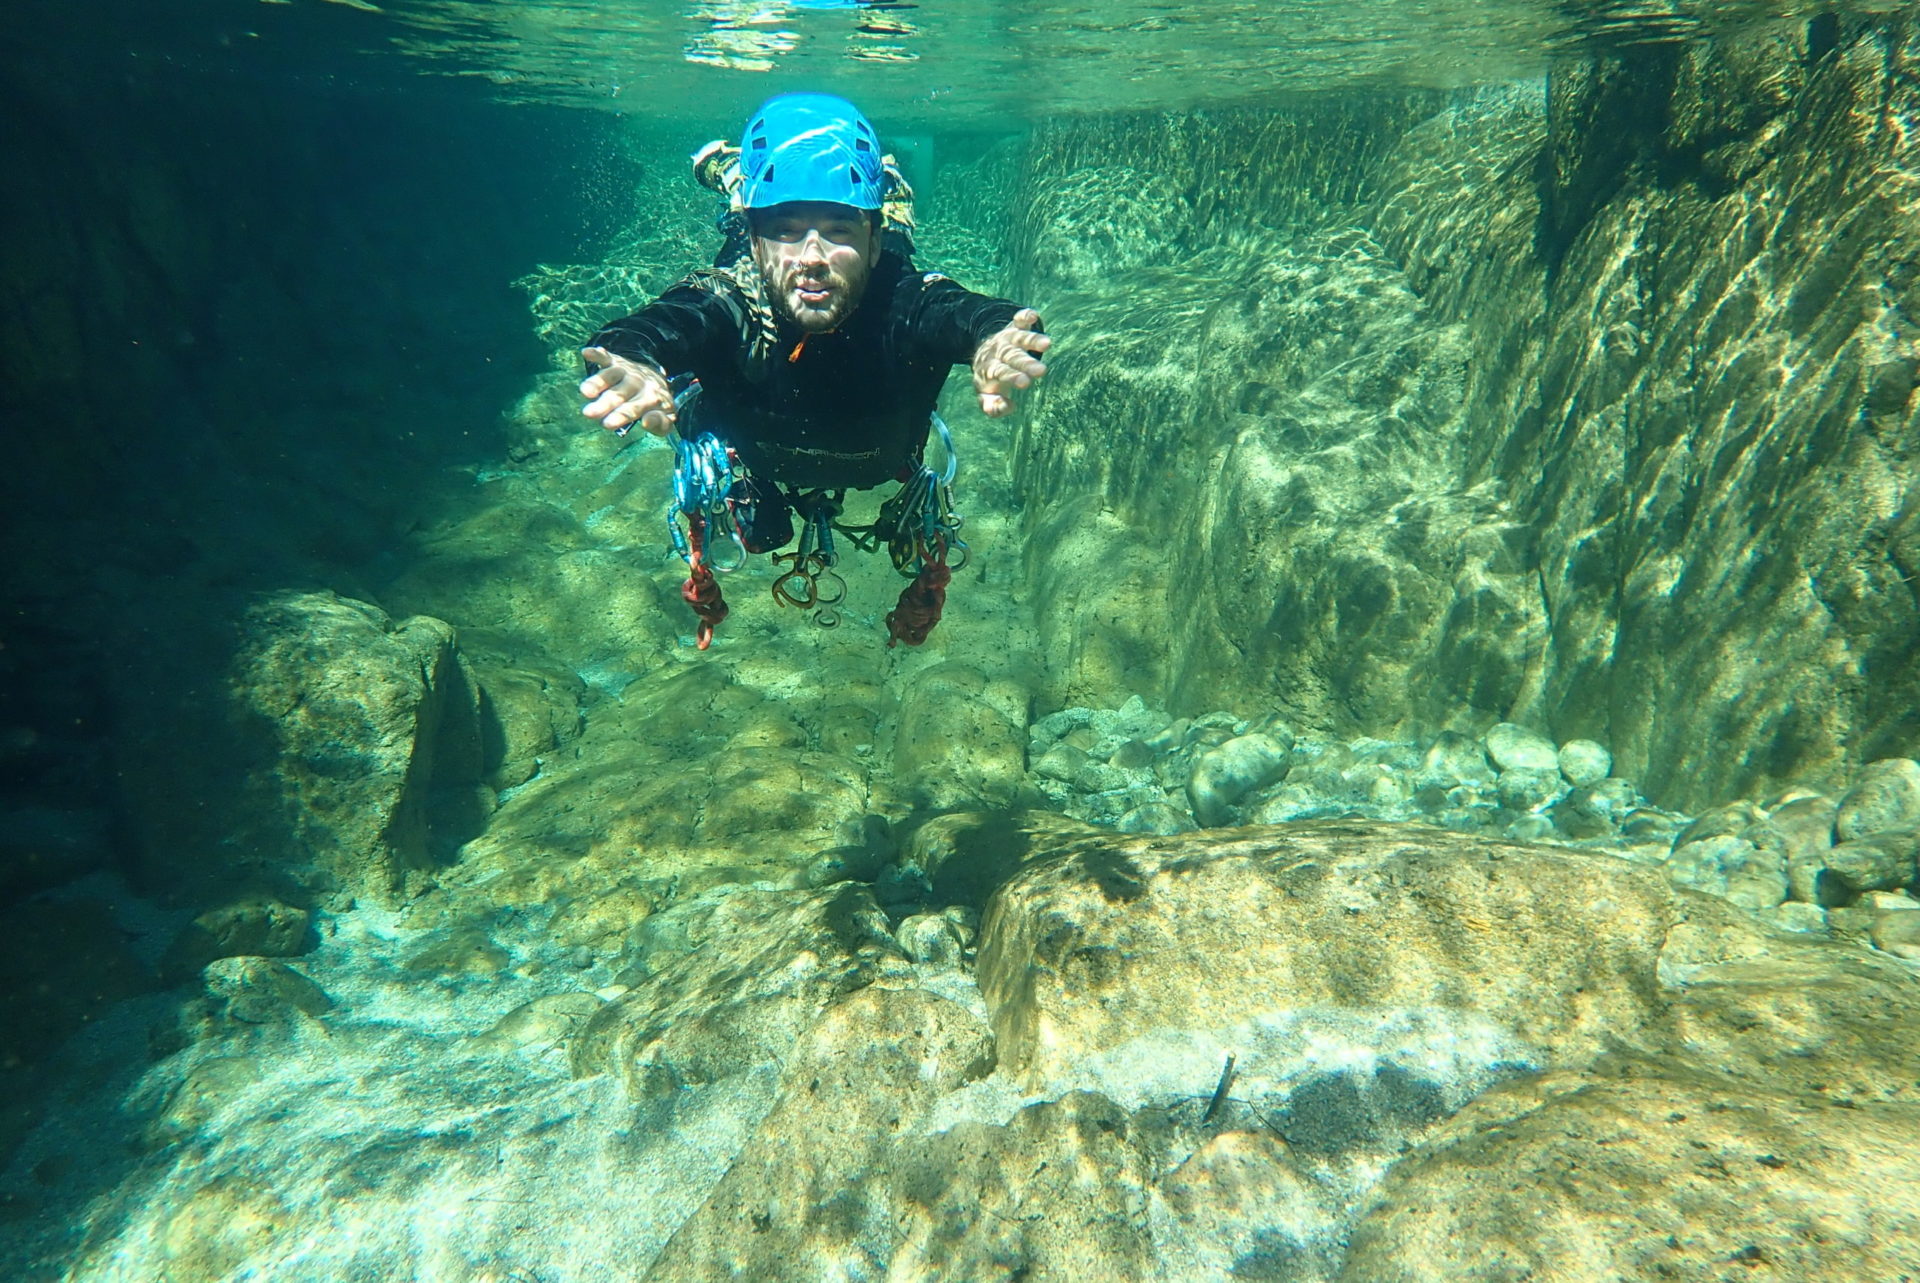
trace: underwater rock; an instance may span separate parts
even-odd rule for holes
[[[1543,1281],[1732,1277],[1730,1267],[1823,1283],[1912,1276],[1920,1265],[1920,1205],[1904,1194],[1920,1180],[1920,1108],[1882,1105],[1849,1110],[1767,1089],[1680,1078],[1648,1077],[1638,1068],[1631,1078],[1564,1073],[1494,1091],[1465,1108],[1382,1182],[1378,1205],[1359,1222],[1338,1279],[1354,1283],[1386,1279],[1417,1283],[1513,1277],[1514,1261],[1526,1260],[1526,1277]],[[1809,1214],[1825,1225],[1874,1226],[1873,1232],[1808,1234]]]
[[[1850,841],[1890,831],[1920,826],[1920,763],[1908,758],[1892,758],[1869,763],[1839,801],[1835,829],[1841,841]]]
[[[1824,934],[1828,931],[1827,911],[1819,905],[1798,900],[1788,900],[1772,908],[1761,911],[1762,919],[1785,930],[1807,933]]]
[[[910,915],[901,922],[894,935],[908,957],[917,963],[939,967],[955,967],[962,962],[966,945],[959,926],[941,912]]]
[[[845,881],[870,881],[877,876],[888,857],[886,850],[870,845],[840,845],[822,853],[806,866],[801,881],[806,887],[819,888]]]
[[[547,995],[521,1004],[473,1040],[477,1046],[501,1050],[528,1049],[544,1051],[560,1048],[604,1005],[604,1000],[592,993],[568,992]]]
[[[1675,847],[1717,836],[1738,836],[1767,818],[1765,812],[1751,801],[1739,800],[1702,813],[1680,830],[1673,841]]]
[[[902,955],[869,889],[854,882],[823,889],[783,891],[731,888],[714,891],[647,920],[655,935],[675,929],[680,947],[639,956],[623,975],[633,987],[596,1013],[568,1043],[569,1062],[579,1077],[613,1071],[636,1097],[668,1096],[685,1084],[705,1083],[783,1058],[831,1001],[873,982],[884,960]]]
[[[1556,826],[1553,820],[1545,815],[1533,814],[1524,814],[1515,819],[1506,829],[1505,836],[1512,840],[1522,842],[1545,842],[1556,834]]]
[[[1063,709],[1038,719],[1031,727],[1031,735],[1036,747],[1045,748],[1077,728],[1089,725],[1093,709],[1076,707]]]
[[[1262,733],[1236,737],[1206,751],[1196,761],[1188,786],[1188,796],[1196,821],[1203,826],[1219,825],[1231,818],[1231,808],[1250,792],[1283,779],[1289,769],[1292,744]]]
[[[855,757],[872,751],[876,733],[877,711],[870,705],[840,702],[823,709],[815,719],[819,747],[822,751],[845,757]]]
[[[481,692],[486,782],[495,789],[507,789],[523,784],[539,770],[542,758],[578,736],[583,724],[580,702],[587,689],[575,674],[556,668],[533,669],[475,660],[471,662]]]
[[[1920,911],[1907,910],[1899,912],[1882,914],[1876,918],[1870,932],[1870,938],[1875,947],[1893,955],[1915,962],[1920,962]]]
[[[937,904],[982,910],[993,893],[1026,863],[1058,850],[1061,844],[1079,841],[1098,843],[1111,838],[1111,833],[1052,811],[1030,810],[953,813],[933,818],[912,832],[901,853],[901,862],[925,882]]]
[[[164,1278],[221,1279],[232,1277],[248,1262],[274,1250],[294,1217],[265,1181],[229,1174],[202,1185],[168,1218],[161,1236],[160,1253]]]
[[[1154,1030],[1180,1029],[1215,1019],[1327,1006],[1387,1013],[1441,1002],[1464,1020],[1485,1021],[1544,1053],[1575,1060],[1598,1051],[1612,1031],[1655,1018],[1654,965],[1671,918],[1673,892],[1662,873],[1613,858],[1359,821],[1311,821],[1242,833],[1066,841],[1050,861],[1037,849],[992,898],[983,925],[976,969],[1006,1071],[1028,1082],[1072,1076],[1074,1065]]]
[[[1539,811],[1551,805],[1567,794],[1568,790],[1556,767],[1552,770],[1524,767],[1511,767],[1502,770],[1497,781],[1498,796],[1502,804],[1511,810],[1525,813]]]
[[[290,1018],[295,1013],[317,1018],[333,1008],[333,999],[308,977],[287,964],[268,958],[228,957],[209,964],[205,972],[207,994],[221,1004],[225,1017],[248,1024],[263,1024]]]
[[[1786,801],[1771,809],[1764,819],[1742,831],[1741,836],[1761,847],[1777,851],[1785,862],[1792,899],[1816,903],[1819,895],[1817,883],[1827,852],[1833,844],[1833,828],[1838,806],[1830,799],[1814,793]]]
[[[489,975],[505,970],[511,963],[511,956],[492,939],[485,927],[477,924],[463,924],[441,932],[407,957],[403,966],[409,971],[442,975]]]
[[[882,1262],[911,1255],[927,1235],[902,1235],[903,1194],[938,1179],[938,1168],[916,1165],[913,1140],[939,1097],[990,1071],[993,1062],[992,1041],[979,1020],[957,1004],[922,991],[865,988],[831,1004],[769,1051],[783,1062],[777,1097],[746,1146],[700,1208],[678,1228],[647,1272],[652,1278],[802,1280],[834,1277],[848,1258]],[[976,1216],[951,1222],[945,1242],[964,1237]]]
[[[1559,769],[1559,752],[1547,737],[1522,726],[1503,722],[1491,727],[1484,737],[1486,753],[1502,773],[1518,770],[1558,773]]]
[[[1192,817],[1168,801],[1154,801],[1131,809],[1121,816],[1114,827],[1122,833],[1172,835],[1193,831],[1195,827]]]
[[[1443,731],[1436,738],[1425,754],[1421,766],[1421,778],[1438,780],[1449,784],[1468,781],[1491,782],[1497,774],[1480,741],[1455,731]]]
[[[245,650],[236,664],[235,692],[262,760],[242,807],[268,862],[300,872],[310,866],[328,885],[386,903],[420,882],[433,859],[429,843],[439,801],[481,775],[480,705],[476,684],[456,649],[454,629],[439,620],[418,616],[396,624],[375,606],[323,592],[274,596],[248,613]]]
[[[1085,751],[1070,744],[1058,743],[1047,749],[1034,764],[1034,772],[1044,778],[1068,783],[1091,760]]]
[[[1851,892],[1892,890],[1913,885],[1920,876],[1920,827],[1901,831],[1883,832],[1837,844],[1824,854],[1824,867],[1828,873]]]
[[[171,1091],[160,1109],[143,1131],[143,1138],[150,1147],[158,1148],[193,1136],[222,1108],[228,1098],[254,1085],[265,1077],[265,1069],[260,1059],[252,1055],[227,1055],[209,1057],[199,1062]]]
[[[1612,767],[1612,756],[1605,747],[1593,741],[1580,739],[1570,741],[1560,746],[1557,756],[1559,770],[1569,783],[1577,788],[1594,785],[1608,776]]]
[[[1011,804],[1020,794],[1026,780],[1026,734],[1023,729],[1028,693],[1005,678],[989,679],[960,663],[948,661],[918,672],[903,695],[894,738],[893,769],[896,784],[913,803],[936,811]]]
[[[1777,851],[1763,849],[1743,838],[1722,835],[1687,842],[1673,849],[1667,864],[1670,875],[1679,883],[1719,895],[1751,910],[1772,908],[1788,898],[1785,858]]]
[[[289,957],[308,952],[316,942],[309,912],[268,897],[250,897],[202,912],[171,943],[161,965],[162,976],[176,980],[192,975],[217,958],[236,956]]]
[[[1615,811],[1609,798],[1589,787],[1574,787],[1567,795],[1551,806],[1549,814],[1553,828],[1567,837],[1576,840],[1599,839],[1612,834],[1620,817]]]
[[[1149,708],[1139,694],[1129,695],[1118,709],[1091,709],[1086,724],[1104,740],[1110,740],[1116,743],[1135,738],[1144,738],[1157,734],[1169,724],[1170,719],[1165,715]]]

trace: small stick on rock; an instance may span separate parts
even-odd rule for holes
[[[1235,1055],[1228,1054],[1220,1078],[1201,1120],[1203,1124],[1212,1122],[1220,1110],[1226,1099],[1234,1077]]]

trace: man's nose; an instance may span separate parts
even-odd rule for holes
[[[828,257],[828,250],[825,238],[817,229],[808,229],[800,242],[799,251],[802,258],[811,261],[825,262]]]

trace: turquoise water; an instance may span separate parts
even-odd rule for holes
[[[792,83],[826,87],[861,100],[872,114],[907,129],[1034,123],[1058,114],[1272,104],[1293,95],[1366,88],[1458,88],[1539,74],[1555,54],[1713,38],[1767,21],[1898,12],[1892,0],[1860,0],[1845,6],[1772,0],[1591,0],[1557,4],[1531,0],[1372,0],[1351,4],[1006,3],[938,4],[780,0],[620,6],[471,0],[268,0],[246,3],[198,3],[115,12],[113,57],[164,64],[194,75],[242,74],[269,83],[405,93],[429,79],[477,80],[504,101],[573,107],[674,123],[740,116],[750,103]],[[63,8],[27,3],[15,12],[23,38],[63,55],[77,52],[63,37]]]
[[[0,219],[0,535],[0,1278],[105,1281],[1069,1280],[1864,1279],[1920,1278],[1920,501],[1912,446],[1920,437],[1920,39],[1903,4],[1748,2],[969,3],[257,0],[91,7],[16,0],[0,18],[10,184]],[[687,176],[688,153],[796,86],[857,99],[916,185],[920,265],[1039,308],[1057,345],[1011,419],[986,418],[963,369],[944,391],[969,556],[928,645],[888,648],[885,617],[905,584],[884,553],[842,556],[845,598],[828,618],[779,604],[765,557],[722,578],[733,613],[700,650],[664,519],[671,452],[580,417],[578,346],[715,252],[715,199]],[[871,521],[887,489],[849,495],[849,522]]]

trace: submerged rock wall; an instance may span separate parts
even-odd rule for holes
[[[1919,504],[1913,499],[1916,137],[1913,28],[1816,24],[1766,30],[1731,42],[1564,64],[1545,86],[1481,92],[1433,111],[1416,99],[1353,113],[1344,131],[1304,117],[1283,144],[1251,119],[1188,126],[1172,146],[1165,121],[1060,125],[1038,138],[1010,244],[1093,247],[1092,262],[1036,253],[1008,285],[1041,308],[1062,340],[1055,371],[1015,444],[1029,532],[1028,576],[1059,701],[1115,703],[1131,690],[1183,710],[1277,706],[1300,725],[1351,735],[1476,730],[1504,718],[1603,741],[1657,800],[1684,808],[1803,781],[1829,784],[1866,759],[1911,752],[1920,736]],[[1271,161],[1307,195],[1264,204],[1238,173],[1191,163],[1197,130],[1215,153]]]

